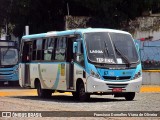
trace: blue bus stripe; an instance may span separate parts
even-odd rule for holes
[[[58,64],[57,77],[56,75],[56,80],[53,86],[53,89],[57,89],[59,81],[60,75],[60,68]]]

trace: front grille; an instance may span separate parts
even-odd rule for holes
[[[13,78],[10,76],[0,76],[0,81],[3,80],[9,80]]]
[[[0,70],[0,75],[10,75],[14,73],[14,71],[12,70],[6,70],[4,71]]]
[[[104,76],[102,77],[106,80],[126,80],[131,78],[131,76],[123,76],[119,77],[113,76]]]
[[[4,70],[0,69],[0,75],[12,75],[14,72],[14,70]]]
[[[129,84],[108,84],[107,82],[106,86],[107,84],[109,88],[124,88]]]
[[[0,73],[0,75],[12,75],[14,73]]]

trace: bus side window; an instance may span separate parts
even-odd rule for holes
[[[67,45],[66,49],[67,47],[66,56],[66,61],[69,62],[71,62],[74,58],[73,49],[72,45],[73,47],[73,42],[76,41],[76,37],[67,37]]]
[[[54,59],[54,54],[53,54],[55,43],[55,38],[48,38],[46,41],[44,47],[45,45],[44,49],[44,53],[43,51],[44,55],[42,56],[44,56],[44,60],[45,60],[49,61]]]
[[[22,53],[22,62],[29,62],[31,59],[32,55],[31,51],[32,53],[32,42],[25,42],[24,45]]]
[[[35,60],[41,60],[42,56],[42,43],[43,43],[42,39],[37,39],[36,46],[37,50],[36,48],[37,52],[37,59]]]
[[[36,40],[34,40],[33,43],[33,47],[32,51],[33,49],[32,54],[32,60],[36,60],[36,54],[37,56],[36,51]]]
[[[26,42],[24,42],[24,47],[22,49],[22,59],[21,57],[22,61],[22,62],[26,62],[27,60],[28,53],[27,55],[28,46]]]
[[[65,59],[66,51],[66,37],[61,37],[57,39],[56,47],[55,54],[55,60],[62,61],[66,60]]]

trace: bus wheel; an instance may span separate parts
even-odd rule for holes
[[[83,83],[80,83],[78,87],[78,91],[77,91],[78,93],[78,97],[79,101],[84,102],[82,101],[86,101],[90,98],[90,94],[88,94],[85,92],[85,88]]]
[[[76,92],[72,92],[73,97],[74,99],[78,99],[78,93]]]
[[[124,96],[127,101],[132,101],[133,100],[135,96],[135,92],[128,92],[130,93],[126,93],[125,96]]]
[[[40,82],[38,82],[36,88],[37,86],[37,92],[39,97],[42,98],[47,98],[51,97],[53,91],[51,90],[46,89],[42,89],[41,86]]]

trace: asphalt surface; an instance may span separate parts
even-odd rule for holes
[[[0,96],[35,96],[37,95],[37,91],[34,89],[28,89],[22,88],[18,86],[14,87],[16,86],[9,86],[4,87],[0,87]],[[151,85],[153,86],[149,85],[143,85],[141,88],[140,93],[160,93],[160,86],[156,85]],[[69,92],[61,93],[57,93],[57,92],[52,95],[71,95],[71,93]]]
[[[54,93],[51,98],[47,99],[42,99],[37,97],[37,94],[35,89],[23,89],[19,87],[0,87],[0,111],[53,111],[81,111],[79,112],[88,111],[132,111],[142,111],[140,112],[147,111],[160,111],[160,86],[142,86],[141,91],[140,93],[136,93],[136,98],[132,101],[127,101],[123,98],[114,98],[113,96],[109,95],[99,96],[95,95],[91,96],[91,99],[87,102],[80,102],[76,100],[72,97],[71,93],[68,92],[64,93]],[[104,120],[107,119],[122,120],[120,119],[129,120],[145,119],[151,120],[149,119],[159,120],[160,118],[156,117],[103,117],[85,117],[81,118],[65,117],[56,118],[54,117],[54,119],[64,119],[62,120],[67,119],[65,120],[72,119],[87,119],[85,120],[92,119],[100,119]],[[5,120],[5,119],[16,120],[23,119],[21,118],[0,118],[0,119]],[[33,119],[40,120],[43,118],[22,118],[28,120]],[[44,118],[47,120],[49,119],[53,119],[53,118],[46,118],[48,117]]]

